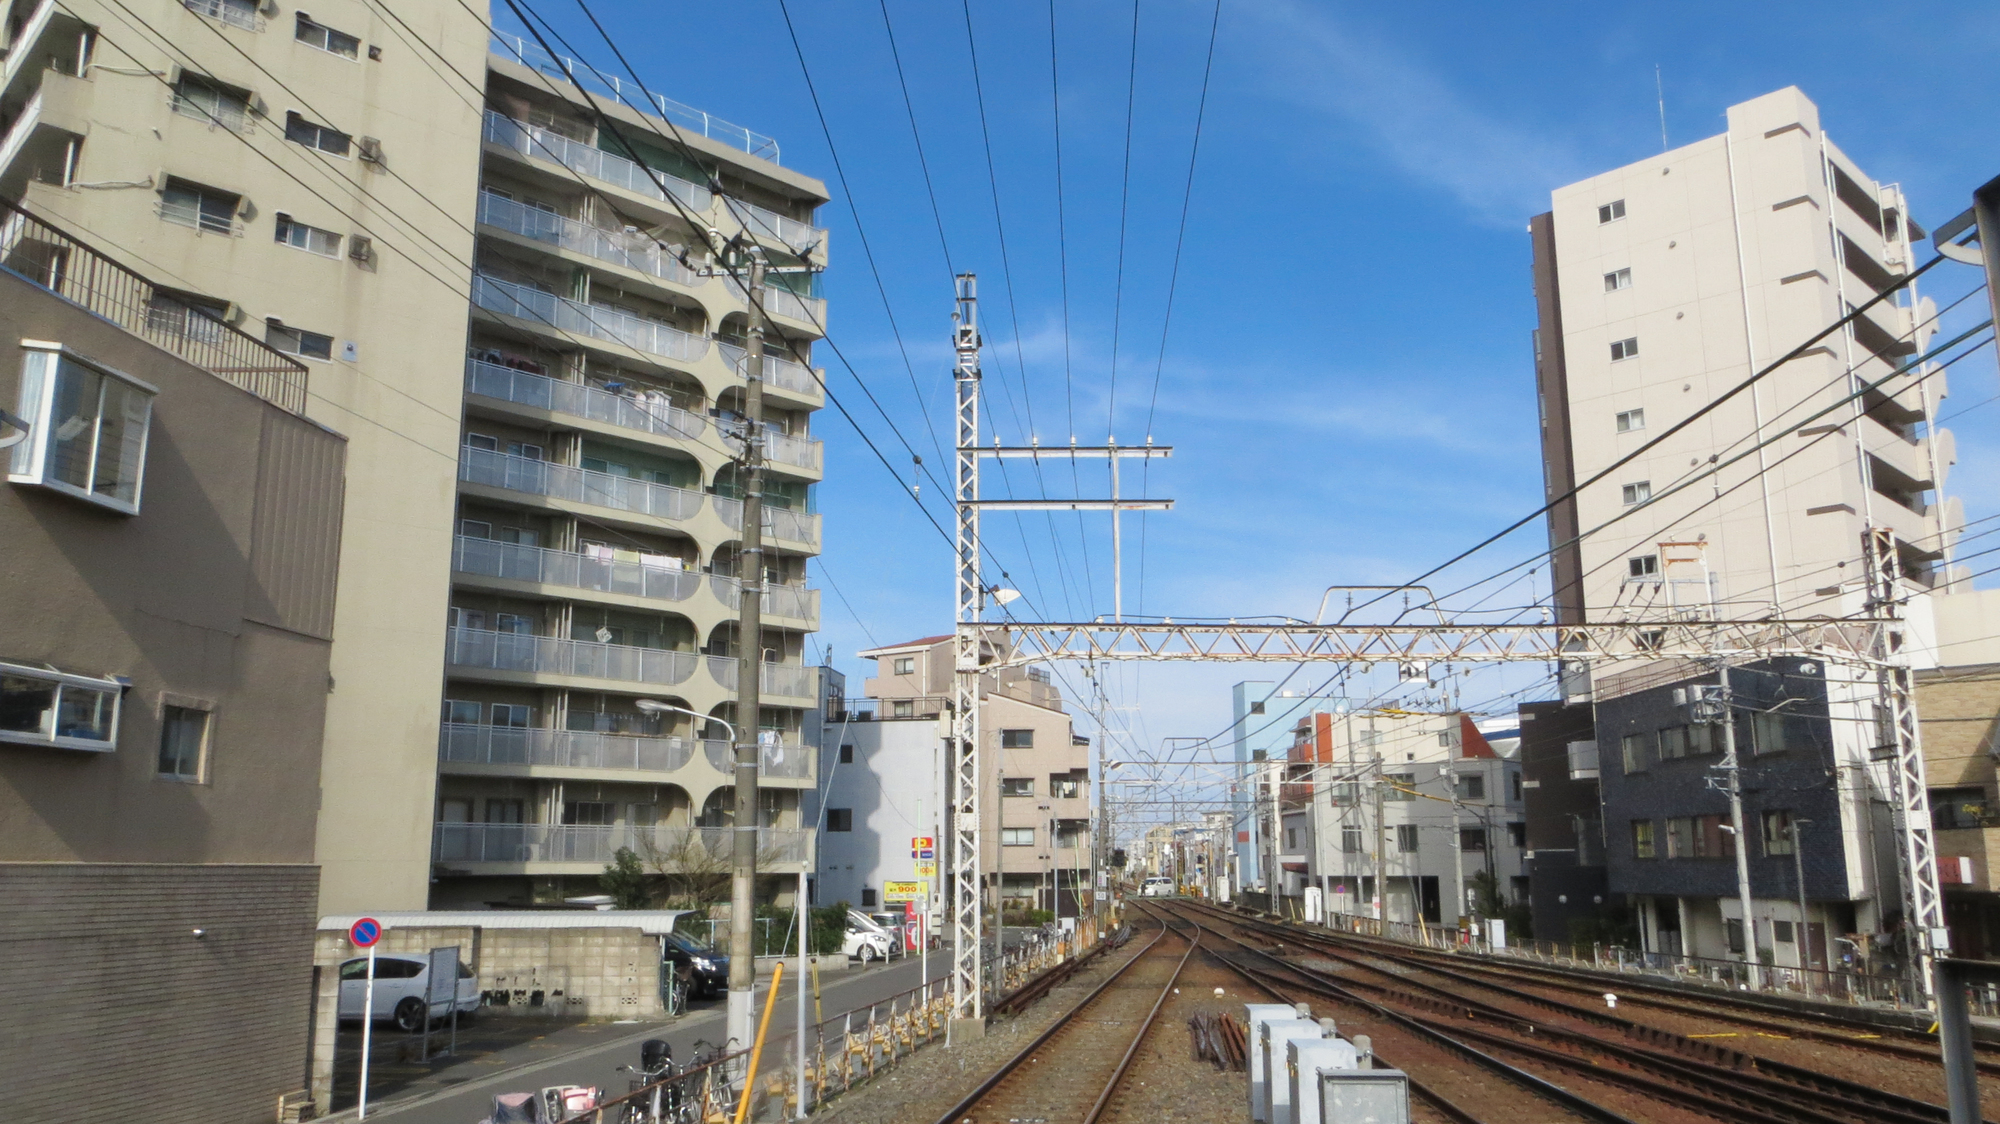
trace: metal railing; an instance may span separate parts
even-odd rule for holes
[[[765,384],[810,397],[820,397],[824,392],[820,377],[806,365],[766,353],[762,375]],[[743,348],[733,343],[717,341],[719,355],[738,377],[744,377],[748,355]]]
[[[577,86],[593,85],[629,107],[652,113],[773,163],[780,162],[778,141],[657,94],[649,96],[635,86],[566,57],[557,57],[519,37],[495,30],[492,34],[491,52],[520,62],[534,69]]]
[[[460,481],[618,509],[676,521],[688,520],[699,512],[704,498],[701,492],[469,446],[461,449]]]
[[[452,568],[457,572],[511,580],[679,602],[691,598],[702,585],[701,573],[637,560],[623,560],[461,535],[454,538]]]
[[[826,720],[833,722],[871,721],[887,719],[934,718],[948,710],[952,700],[946,696],[884,697],[851,697],[836,701]]]
[[[823,446],[821,440],[809,436],[780,433],[766,430],[764,443],[766,456],[769,460],[817,471],[822,469],[823,459]]]
[[[662,392],[616,393],[580,383],[569,382],[480,360],[467,359],[465,388],[471,393],[675,439],[698,440],[707,425],[704,417],[672,405]]]
[[[760,689],[763,694],[795,698],[812,699],[816,697],[817,677],[815,668],[795,665],[760,663]],[[736,691],[738,682],[738,661],[736,657],[709,655],[706,660],[709,671],[714,680],[726,690]]]
[[[519,283],[507,281],[478,272],[473,277],[473,304],[494,312],[542,323],[564,332],[611,342],[662,357],[687,362],[698,359],[708,351],[708,339],[667,324],[603,306],[575,301]]]
[[[555,729],[447,723],[440,727],[439,758],[442,763],[555,767],[559,768],[673,772],[686,767],[693,759],[694,745],[690,739],[675,737],[651,737]]]
[[[595,826],[546,824],[442,823],[434,827],[434,858],[439,861],[526,863],[609,863],[620,849],[633,850],[648,866],[705,866],[719,862],[725,870],[733,849],[733,829],[726,827],[681,827],[629,825]],[[758,827],[758,864],[807,862],[813,832],[807,829]]]
[[[0,267],[50,291],[205,370],[288,411],[301,415],[307,403],[307,367],[221,320],[158,289],[150,281],[5,200],[0,200]]]
[[[813,325],[824,331],[826,303],[823,299],[800,295],[785,289],[767,286],[764,292],[764,306],[767,313],[784,316]]]
[[[728,205],[731,211],[740,216],[746,229],[754,235],[777,241],[795,252],[823,246],[826,238],[826,230],[757,205],[745,202],[732,196]]]
[[[819,544],[820,515],[769,506],[768,501],[762,509],[762,525],[766,533],[780,539],[815,547]],[[742,502],[738,500],[714,495],[712,503],[718,515],[730,529],[740,531],[742,524]]]
[[[763,613],[817,622],[819,614],[819,590],[806,587],[766,583],[760,601]],[[733,607],[740,605],[741,582],[737,579],[726,575],[710,575],[711,591],[724,606]]]
[[[171,108],[174,113],[199,120],[213,127],[220,127],[236,132],[249,133],[254,131],[254,120],[247,105],[217,96],[211,99],[213,104],[206,104],[177,89],[171,95]]]
[[[683,264],[674,253],[655,240],[637,232],[614,231],[600,228],[482,190],[478,207],[478,221],[527,238],[677,284],[692,287],[701,285],[707,279]]]
[[[664,203],[668,201],[668,193],[695,212],[705,213],[711,208],[713,197],[709,189],[545,128],[521,122],[490,109],[486,112],[483,139],[531,157],[544,159],[619,188]]]
[[[447,663],[454,667],[557,674],[629,682],[676,686],[694,675],[699,653],[630,646],[462,627],[450,627],[447,640]]]
[[[792,779],[806,779],[812,775],[812,749],[796,744],[781,741],[775,744],[760,742],[759,771],[762,776]],[[727,741],[709,739],[703,741],[702,746],[709,765],[718,772],[732,775],[735,767],[735,752],[733,744]]]

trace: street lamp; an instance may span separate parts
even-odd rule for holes
[[[635,701],[635,706],[642,711],[654,714],[671,712],[687,715],[694,718],[719,724],[726,728],[732,741],[736,740],[736,727],[726,720],[709,715],[705,715],[687,708],[667,703],[659,700],[642,698]]]

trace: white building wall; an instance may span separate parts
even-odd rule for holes
[[[820,763],[824,806],[814,897],[819,906],[843,900],[856,907],[881,908],[883,882],[915,879],[916,871],[908,843],[916,836],[942,837],[942,742],[937,719],[882,719],[828,724]],[[832,831],[823,824],[838,809],[851,815],[851,830]],[[852,761],[842,761],[842,746],[853,746]]]

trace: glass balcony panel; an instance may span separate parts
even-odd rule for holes
[[[531,239],[670,282],[689,287],[699,286],[707,279],[685,265],[659,242],[640,233],[604,229],[483,190],[478,203],[478,221]]]
[[[616,393],[579,383],[563,381],[481,360],[468,359],[466,377],[467,392],[669,438],[697,440],[706,428],[705,418],[672,405],[663,394],[656,392]]]
[[[542,128],[525,124],[490,110],[486,114],[484,139],[537,159],[552,162],[633,193],[665,203],[670,194],[695,212],[705,212],[711,208],[713,196],[707,188],[657,170],[649,169],[626,158]]]
[[[692,652],[647,648],[458,627],[448,628],[447,663],[457,667],[556,674],[665,685],[678,685],[693,675],[699,656]]]
[[[819,377],[804,364],[767,353],[764,360],[762,378],[766,384],[797,394],[813,397],[824,395]],[[747,361],[747,352],[741,347],[731,343],[717,342],[719,355],[739,377],[744,377]]]
[[[763,695],[810,699],[815,698],[817,685],[816,669],[795,665],[761,663],[760,690]],[[705,658],[711,675],[717,683],[727,690],[733,691],[737,689],[738,660],[734,657],[710,655]]]
[[[696,850],[716,859],[728,860],[733,848],[733,829],[724,827],[602,826],[530,824],[439,823],[434,831],[434,854],[437,861],[519,863],[608,863],[622,847],[636,852],[644,863],[673,868],[680,856]],[[802,863],[810,860],[812,831],[806,829],[758,827],[758,863]]]
[[[819,515],[781,509],[766,505],[762,510],[762,525],[767,535],[790,542],[816,547],[819,541]],[[741,532],[742,524],[742,501],[721,497],[711,497],[718,515],[730,529]]]
[[[519,283],[476,272],[473,281],[473,304],[494,312],[543,324],[562,332],[615,343],[653,355],[690,363],[707,353],[708,339],[661,322],[598,305],[574,301]]]
[[[576,502],[611,507],[675,521],[688,520],[700,511],[704,495],[691,490],[467,446],[461,449],[460,481]]]
[[[683,769],[693,758],[693,741],[678,737],[647,737],[583,731],[445,723],[440,730],[440,760],[445,763],[534,766],[582,769],[607,769],[666,773]]]

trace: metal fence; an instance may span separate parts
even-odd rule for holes
[[[487,142],[499,144],[519,153],[556,163],[576,172],[662,203],[668,200],[668,193],[695,212],[707,212],[712,204],[712,192],[703,187],[552,130],[527,124],[490,110],[486,114],[483,136]]]
[[[762,524],[766,533],[782,540],[818,546],[820,519],[818,514],[802,512],[771,506],[768,495],[762,510]],[[711,500],[718,515],[730,529],[740,531],[742,523],[742,501],[715,495]]]
[[[516,455],[466,446],[461,451],[459,478],[465,482],[635,512],[675,521],[690,519],[699,512],[705,497],[701,492]]]
[[[700,657],[694,652],[639,647],[462,627],[448,628],[447,663],[456,667],[544,673],[671,686],[683,683],[693,675]]]
[[[307,367],[218,318],[213,313],[186,302],[10,202],[0,198],[0,267],[52,292],[203,369],[290,412],[304,413],[307,393]]]
[[[662,322],[603,306],[570,300],[530,286],[477,272],[473,279],[473,304],[490,311],[550,326],[560,331],[615,343],[662,358],[691,362],[707,353],[708,339]]]
[[[663,392],[631,390],[616,392],[519,370],[483,360],[467,359],[466,380],[467,392],[672,438],[696,440],[708,424],[702,416],[674,406]]]
[[[760,662],[760,689],[763,694],[799,698],[815,698],[817,693],[816,668]],[[708,655],[707,662],[710,674],[718,684],[727,690],[736,691],[738,682],[738,661],[735,657]]]
[[[618,825],[443,823],[436,824],[433,854],[438,861],[528,863],[609,863],[620,849],[632,850],[645,862],[676,870],[685,867],[727,869],[733,853],[734,828]],[[814,832],[809,829],[758,827],[758,864],[805,862]]]
[[[686,601],[701,588],[703,575],[691,570],[652,564],[642,559],[630,561],[487,539],[458,536],[454,539],[453,571],[510,580],[673,601]]]
[[[644,233],[607,230],[483,190],[478,202],[478,221],[518,235],[688,287],[700,286],[707,279],[681,263],[675,252]]]
[[[809,397],[821,397],[824,393],[819,376],[804,364],[776,356],[767,352],[764,358],[762,379],[768,385]],[[718,341],[718,349],[722,358],[739,377],[746,375],[747,353],[740,345]]]

